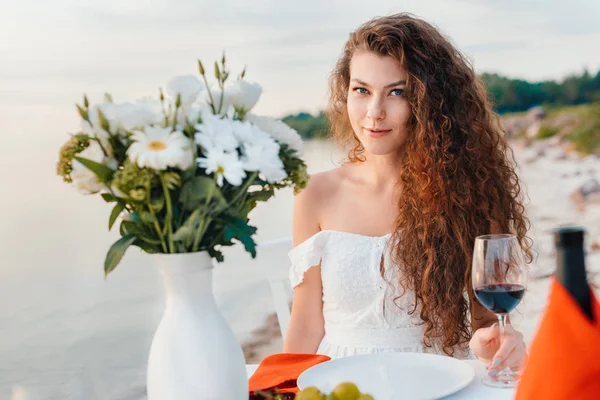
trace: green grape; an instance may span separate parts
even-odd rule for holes
[[[360,400],[374,400],[373,396],[372,396],[369,394],[361,394],[359,398],[357,399]]]
[[[323,396],[317,387],[312,386],[306,388],[301,391],[296,395],[295,400],[322,400]]]
[[[358,400],[361,394],[358,388],[354,383],[348,382],[344,382],[337,385],[332,393],[337,400]]]

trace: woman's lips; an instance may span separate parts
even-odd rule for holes
[[[370,137],[375,138],[379,138],[384,136],[388,134],[393,130],[389,129],[372,129],[364,128],[365,133]]]

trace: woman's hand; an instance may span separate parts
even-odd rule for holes
[[[472,352],[478,359],[488,364],[489,374],[492,377],[496,375],[506,367],[516,370],[520,369],[526,361],[527,357],[527,350],[521,333],[517,331],[509,324],[506,325],[503,338],[500,338],[500,331],[498,322],[489,327],[483,327],[476,330],[473,335],[469,345]]]

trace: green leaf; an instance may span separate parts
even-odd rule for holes
[[[251,254],[253,258],[256,257],[256,244],[251,236],[256,232],[257,228],[251,226],[244,220],[231,215],[225,214],[223,217],[226,223],[225,232],[225,240],[228,241],[235,238],[242,242],[246,250]]]
[[[96,174],[100,181],[106,183],[110,181],[114,172],[116,172],[105,165],[96,162],[88,159],[76,156],[74,158],[95,174]]]
[[[185,210],[193,210],[203,205],[209,192],[212,191],[212,202],[216,202],[219,208],[228,205],[221,191],[216,184],[213,179],[203,176],[198,176],[187,182],[184,186],[183,186],[179,200],[184,206]]]
[[[109,232],[112,228],[112,227],[120,214],[125,208],[125,204],[121,202],[118,202],[114,207],[109,218],[109,222],[108,226]]]
[[[266,189],[258,191],[249,192],[244,202],[235,214],[238,218],[247,218],[248,214],[254,209],[259,201],[266,201],[271,198],[274,194],[274,190],[270,189]]]
[[[121,238],[114,243],[109,250],[107,254],[104,267],[105,277],[116,268],[118,264],[121,260],[129,246],[136,240],[136,235],[128,235]]]
[[[144,242],[150,245],[153,245],[157,247],[158,248],[160,248],[161,244],[161,243],[160,239],[156,239],[148,237],[147,236],[138,234],[137,237]]]
[[[80,116],[83,120],[89,121],[89,116],[87,110],[82,107],[78,104],[76,104],[77,109]]]
[[[224,257],[222,252],[213,248],[209,248],[208,251],[209,255],[214,258],[219,262],[223,262],[224,261]]]
[[[173,190],[181,185],[181,180],[180,175],[174,172],[167,172],[162,175],[164,181],[166,185],[169,190]]]
[[[183,242],[186,247],[189,247],[192,243],[196,232],[199,226],[201,220],[200,215],[201,217],[200,209],[196,209],[185,221],[181,227],[173,234],[172,238],[174,241],[178,241]]]
[[[151,197],[150,204],[150,208],[156,213],[160,212],[164,207],[165,203],[165,199],[163,195],[152,198]]]
[[[182,226],[174,233],[172,237],[173,241],[181,241],[187,243],[193,238],[195,231],[190,227],[186,225]]]
[[[114,202],[118,200],[110,193],[102,193],[101,196],[107,203]]]
[[[97,110],[98,120],[101,128],[106,131],[109,132],[110,125],[108,120],[99,107]]]
[[[152,224],[157,221],[157,219],[154,215],[149,212],[145,211],[141,211],[140,210],[139,215],[142,221],[143,222],[147,224]]]
[[[151,254],[155,254],[160,252],[158,247],[146,242],[147,241],[139,240],[139,239],[134,241],[133,246],[137,246],[138,247],[147,253]],[[160,246],[160,240],[159,242],[158,240],[159,244]]]
[[[124,220],[132,223],[138,224],[142,224],[143,222],[139,212],[137,211],[131,213],[126,215],[124,218]]]

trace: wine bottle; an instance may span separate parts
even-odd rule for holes
[[[581,227],[575,226],[573,227],[560,227],[554,231],[554,239],[556,250],[557,262],[555,275],[559,282],[563,285],[578,304],[581,309],[588,318],[593,321],[594,317],[592,312],[590,290],[587,280],[585,264],[584,239],[585,230]]]

